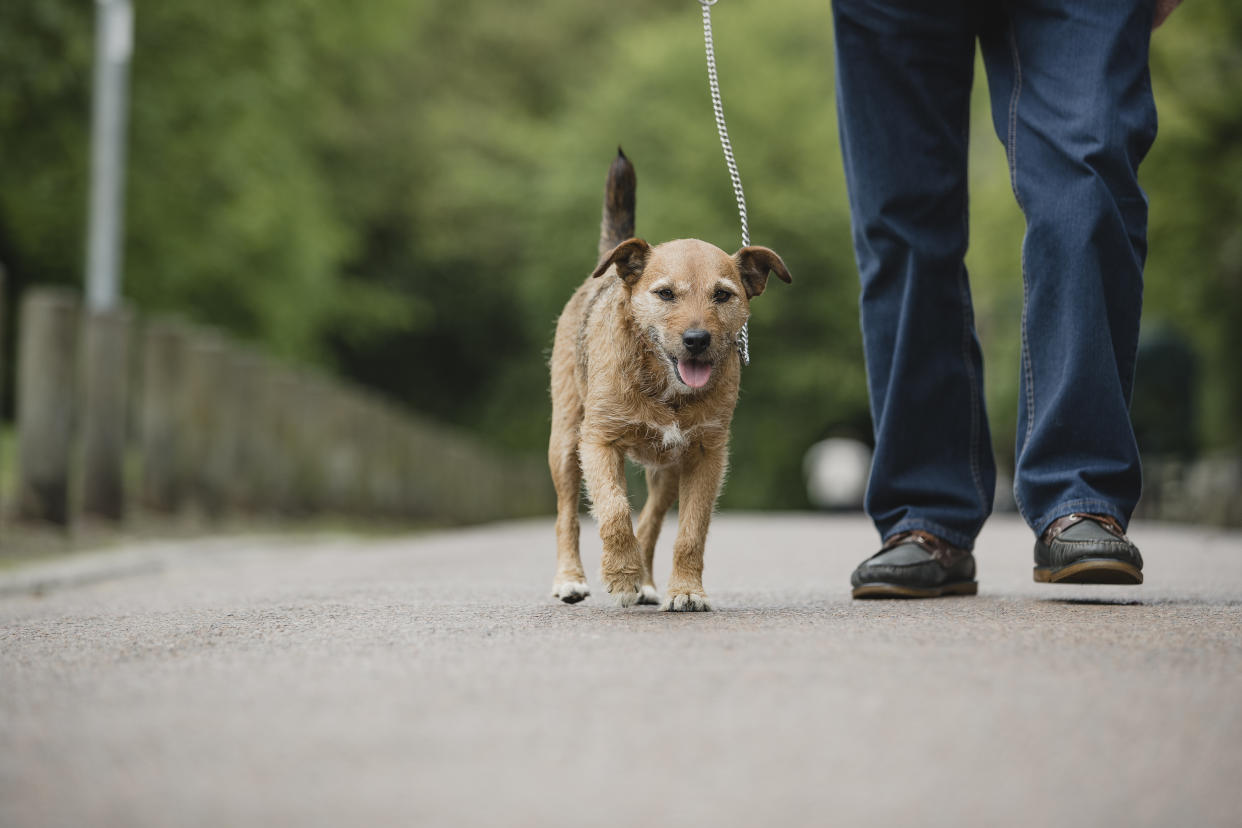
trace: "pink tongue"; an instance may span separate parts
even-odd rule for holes
[[[677,364],[678,372],[684,382],[692,388],[702,388],[708,381],[712,368],[710,363],[683,359],[679,359]]]

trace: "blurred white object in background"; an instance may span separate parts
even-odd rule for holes
[[[817,508],[842,510],[862,508],[871,462],[871,450],[863,443],[856,440],[843,438],[829,438],[814,444],[808,450],[804,458],[803,466],[807,484],[808,499]]]

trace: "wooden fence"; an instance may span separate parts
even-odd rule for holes
[[[551,512],[554,500],[543,460],[506,457],[482,447],[466,433],[423,419],[369,392],[312,370],[284,365],[211,330],[168,319],[137,320],[129,311],[84,312],[75,293],[64,289],[28,289],[20,307],[17,364],[17,491],[11,494],[15,519],[68,526],[80,517],[118,522],[145,513],[172,515],[193,512],[214,520],[234,515],[304,516],[322,514],[451,522],[473,522]]]

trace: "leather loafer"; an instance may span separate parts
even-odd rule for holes
[[[919,530],[898,533],[889,539],[880,551],[857,567],[851,577],[854,598],[926,598],[953,595],[973,595],[978,592],[975,578],[975,561],[971,552],[953,547],[938,537]]]
[[[1136,546],[1128,539],[1119,523],[1111,516],[1084,514],[1070,514],[1055,521],[1036,542],[1034,551],[1035,563],[1033,577],[1036,582],[1110,584],[1134,585],[1143,583],[1142,558]]]

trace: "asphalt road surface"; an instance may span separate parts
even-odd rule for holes
[[[716,612],[666,615],[649,606],[620,610],[598,591],[576,607],[552,602],[553,536],[549,520],[398,538],[276,536],[181,541],[86,554],[0,574],[0,822],[1,826],[364,825],[465,826],[655,825],[1242,826],[1242,533],[1148,524],[1131,530],[1148,563],[1141,588],[1037,585],[1031,581],[1031,537],[1014,519],[994,519],[979,542],[980,596],[917,602],[855,602],[848,596],[848,573],[876,544],[871,528],[857,517],[726,515],[712,525],[705,582]],[[598,541],[586,523],[583,549],[589,572],[598,568]],[[657,582],[668,571],[670,530],[657,553]]]

